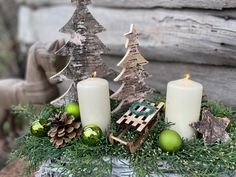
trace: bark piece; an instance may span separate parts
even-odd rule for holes
[[[208,145],[213,145],[217,142],[221,141],[225,142],[230,140],[230,138],[228,134],[225,129],[226,129],[230,122],[230,120],[229,119],[225,117],[223,118],[215,117],[208,109],[204,109],[202,112],[202,118],[200,122],[198,122],[190,124],[190,126],[203,135],[204,144],[207,146]]]

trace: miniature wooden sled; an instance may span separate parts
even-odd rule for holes
[[[111,133],[109,135],[109,141],[112,143],[117,142],[123,144],[130,153],[134,153],[141,145],[144,142],[148,135],[150,130],[155,126],[158,121],[160,117],[160,114],[164,106],[164,102],[162,102],[157,105],[154,103],[148,103],[151,105],[155,107],[156,108],[155,112],[148,116],[138,116],[134,114],[129,110],[119,119],[116,123],[122,126],[122,128],[116,136]],[[136,133],[138,134],[138,136],[135,141],[127,141],[120,139],[132,128],[134,128]],[[141,111],[149,111],[143,106],[137,106],[139,107],[135,108],[136,110]],[[138,102],[144,102],[144,100],[143,99]]]

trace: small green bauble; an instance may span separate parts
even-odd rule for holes
[[[49,126],[47,126],[48,122],[46,119],[41,119],[34,121],[31,126],[31,134],[34,136],[39,137],[43,137],[47,136],[47,132],[49,131]]]
[[[79,104],[74,102],[75,103],[70,103],[66,106],[65,111],[67,114],[73,116],[77,119],[79,119],[80,115],[80,109]]]
[[[98,126],[91,124],[93,125],[87,125],[84,129],[82,135],[82,139],[85,144],[90,145],[92,146],[97,144],[100,140],[102,136],[102,131]]]
[[[175,152],[179,151],[181,148],[183,144],[182,140],[180,136],[176,131],[172,130],[165,130],[160,134],[158,143],[162,150],[168,152],[172,153]]]

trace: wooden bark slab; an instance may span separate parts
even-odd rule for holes
[[[166,91],[166,86],[169,81],[178,79],[183,78],[185,73],[189,71],[191,75],[191,79],[198,82],[202,83],[204,87],[204,94],[207,94],[210,100],[218,100],[228,105],[232,105],[236,108],[236,68],[224,67],[205,65],[188,64],[163,62],[150,61],[150,63],[145,69],[153,76],[147,83],[154,88],[161,91]],[[114,67],[118,60],[119,61],[120,57],[115,57],[107,56],[105,61],[109,66],[113,66],[114,68],[119,70],[119,67]],[[116,90],[120,85],[115,84],[111,83],[111,87]]]
[[[173,0],[144,0],[146,1],[140,0],[93,0],[95,5],[97,5],[109,7],[119,7],[140,8],[149,8],[158,7],[177,8],[181,8],[185,7],[194,8],[213,9],[233,8],[235,8],[236,6],[236,1],[234,0]]]
[[[107,7],[115,7],[136,8],[152,8],[156,7],[175,8],[192,8],[213,9],[218,9],[235,8],[236,6],[236,1],[234,0],[182,0],[174,0],[176,1],[170,0],[144,0],[146,1],[138,0],[92,0],[93,4],[95,5]],[[51,5],[70,4],[69,0],[40,0],[15,0],[20,4],[24,4],[35,7],[42,6]]]
[[[33,7],[44,6],[57,5],[66,4],[70,4],[70,1],[68,0],[39,0],[41,1],[37,0],[15,0],[20,4],[22,4],[27,5]]]
[[[140,39],[141,52],[147,57],[154,60],[169,62],[180,62],[202,64],[223,65],[236,66],[236,19],[227,20],[224,18],[210,14],[209,12],[201,11],[157,9],[150,10],[138,9],[129,10],[100,8],[91,8],[91,11],[98,20],[108,30],[102,36],[102,40],[111,50],[111,54],[116,55],[123,55],[125,51],[123,44],[125,40],[123,34],[131,23],[136,24],[137,30],[141,32]]]
[[[91,7],[89,8],[95,18],[108,30],[100,36],[102,40],[111,50],[111,54],[116,55],[123,55],[126,51],[124,46],[125,40],[124,34],[132,23],[136,23],[137,30],[141,32],[140,39],[141,52],[145,57],[154,60],[169,62],[180,62],[204,64],[236,66],[236,20],[232,18],[236,17],[236,10],[228,10],[223,12],[209,11],[189,10],[151,9],[153,10],[138,9],[128,10]],[[56,31],[67,21],[74,11],[74,7],[70,6],[55,6],[57,7],[44,8],[33,10],[26,7],[22,7],[20,13],[19,40],[26,44],[38,40],[49,42],[62,37],[67,37],[67,35],[63,35]],[[226,20],[230,17],[233,19]]]

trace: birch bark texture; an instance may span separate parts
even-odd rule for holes
[[[82,80],[89,78],[96,71],[98,77],[102,78],[110,75],[112,71],[108,68],[101,58],[101,54],[105,53],[108,49],[97,36],[96,34],[105,31],[102,25],[97,22],[89,11],[87,7],[91,2],[91,0],[71,0],[72,3],[75,3],[76,9],[72,17],[60,30],[60,32],[72,35],[71,36],[70,40],[66,43],[64,47],[57,51],[57,55],[69,57],[69,62],[65,68],[54,77],[61,75],[73,81],[68,91],[58,99],[51,103],[58,105],[64,105],[70,102],[76,102],[78,99],[76,88],[76,83]]]
[[[117,66],[121,67],[123,69],[119,75],[113,80],[116,82],[122,81],[122,85],[111,97],[111,98],[117,100],[121,100],[121,102],[118,106],[113,112],[115,112],[119,110],[123,107],[141,99],[145,97],[153,92],[153,89],[146,85],[145,80],[146,79],[150,77],[150,74],[144,70],[143,66],[147,64],[148,64],[148,62],[140,53],[138,49],[139,44],[138,39],[138,34],[134,24],[131,24],[130,31],[124,35],[127,37],[126,46],[125,46],[127,50],[126,54],[123,59],[119,62]]]

